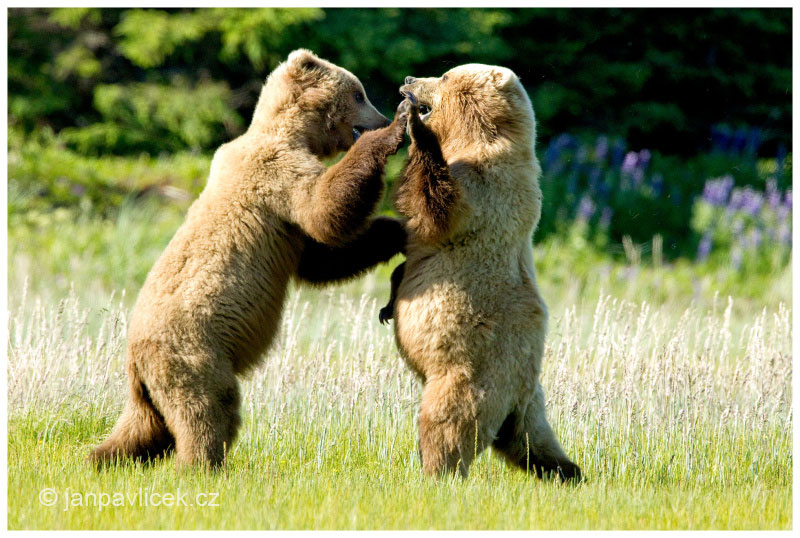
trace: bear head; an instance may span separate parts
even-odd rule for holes
[[[413,93],[419,102],[421,119],[438,137],[445,153],[467,149],[487,154],[518,148],[531,152],[535,138],[535,118],[528,95],[515,74],[507,68],[480,64],[467,64],[453,68],[438,78],[424,78],[406,77],[405,83],[400,89],[401,94]]]
[[[251,128],[281,129],[281,135],[290,138],[301,138],[308,145],[312,152],[320,156],[330,156],[350,148],[362,132],[389,125],[390,121],[371,104],[359,79],[347,70],[318,57],[309,50],[299,49],[294,51],[270,74],[262,91],[255,111]]]

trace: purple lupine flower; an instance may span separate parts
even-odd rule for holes
[[[758,215],[761,210],[763,203],[763,196],[758,192],[748,186],[741,190],[742,193],[741,209],[754,216]]]
[[[598,161],[604,161],[608,153],[608,140],[606,136],[599,136],[596,143],[595,150],[595,156]]]
[[[589,150],[586,145],[582,145],[578,147],[575,156],[576,164],[582,164],[588,161],[589,154]]]
[[[551,142],[546,149],[544,153],[544,166],[549,168],[553,162],[557,160],[561,153],[561,150],[555,142]]]
[[[734,182],[732,176],[728,175],[720,178],[707,180],[704,187],[703,198],[706,202],[714,206],[722,207],[726,205]]]
[[[587,221],[594,215],[595,211],[595,204],[588,195],[584,195],[581,199],[579,205],[577,213],[579,219]]]
[[[710,234],[707,231],[703,236],[698,246],[697,257],[698,261],[705,261],[708,257],[711,251],[712,246],[712,242]]]
[[[624,279],[629,280],[635,280],[638,274],[639,270],[638,266],[633,265],[623,268],[622,274]]]
[[[779,225],[777,233],[778,240],[782,243],[786,244],[791,246],[792,241],[792,237],[791,228],[788,222],[784,221]]]
[[[637,163],[637,156],[636,152],[631,151],[626,154],[623,162],[621,168],[622,173],[627,174],[631,174],[635,168]]]
[[[748,246],[755,250],[759,247],[762,241],[762,232],[757,228],[751,228],[748,235]]]
[[[742,190],[738,189],[734,189],[730,197],[727,209],[730,211],[736,211],[742,208],[742,201],[743,197]]]
[[[787,189],[786,193],[785,194],[785,202],[786,208],[787,206],[790,211],[792,208],[792,189]]]
[[[774,210],[779,206],[781,201],[781,197],[779,192],[777,188],[777,183],[775,179],[771,177],[766,183],[766,192],[765,196],[770,207]]]
[[[648,149],[644,149],[639,152],[638,159],[638,165],[642,170],[646,170],[650,162],[651,158],[651,153]]]
[[[633,185],[638,188],[642,185],[644,178],[644,173],[643,169],[637,166],[633,171],[632,175],[633,181]]]
[[[572,141],[572,138],[567,133],[563,133],[554,139],[552,139],[545,152],[545,163],[548,165],[557,160],[568,147]]]
[[[738,235],[742,233],[744,229],[744,220],[740,217],[736,217],[732,223],[731,229],[734,235]]]
[[[607,229],[610,225],[613,214],[613,209],[608,206],[603,207],[599,221],[600,228],[605,228]]]

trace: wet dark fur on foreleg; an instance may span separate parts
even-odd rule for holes
[[[386,262],[396,254],[405,252],[406,234],[403,222],[386,217],[378,217],[372,220],[367,231],[348,244],[338,247],[328,246],[308,238],[305,243],[297,271],[298,278],[307,283],[318,285],[345,281],[361,274],[378,263]]]
[[[390,280],[391,285],[389,302],[379,311],[379,320],[381,324],[389,323],[388,321],[394,318],[394,311],[395,303],[399,286],[403,278],[405,269],[405,262],[403,262],[394,269],[391,275]]]
[[[456,208],[461,199],[461,191],[459,186],[451,176],[448,164],[443,155],[437,135],[423,123],[419,116],[419,105],[411,104],[409,108],[409,121],[412,143],[409,152],[409,158],[402,175],[401,181],[397,191],[395,204],[399,212],[409,218],[409,227],[413,229],[417,237],[428,243],[433,243],[445,237],[452,229],[457,212]],[[414,103],[416,99],[409,96],[410,100]]]

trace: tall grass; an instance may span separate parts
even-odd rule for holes
[[[543,378],[550,420],[567,452],[584,470],[587,484],[571,490],[529,479],[489,454],[480,456],[468,480],[429,481],[422,477],[416,452],[415,416],[420,387],[398,356],[390,329],[377,324],[379,283],[374,275],[349,292],[292,290],[279,337],[258,370],[243,383],[243,426],[223,474],[177,473],[170,460],[148,467],[127,464],[97,475],[81,462],[90,446],[104,437],[118,415],[127,389],[122,367],[129,301],[113,295],[102,309],[87,309],[74,292],[55,305],[21,294],[9,324],[9,487],[18,494],[9,497],[9,524],[13,528],[631,528],[787,528],[791,526],[791,310],[782,304],[735,322],[735,300],[716,298],[707,309],[690,306],[684,309],[624,301],[602,294],[597,300],[553,308]],[[118,509],[65,511],[39,505],[36,494],[42,487],[133,490],[144,484],[154,487],[218,488],[223,502],[216,511]]]

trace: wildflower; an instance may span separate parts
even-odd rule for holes
[[[750,187],[749,186],[742,189],[741,209],[754,216],[760,212],[763,204],[763,196]]]
[[[721,207],[725,205],[728,200],[734,182],[732,176],[728,175],[720,178],[707,180],[703,192],[703,199],[708,203],[712,205]]]
[[[599,226],[602,228],[608,228],[610,225],[611,219],[613,215],[613,209],[608,206],[603,207],[599,221]]]
[[[777,233],[778,239],[780,242],[791,246],[792,241],[792,237],[791,228],[788,223],[784,221],[779,225]]]
[[[779,192],[777,188],[777,183],[775,179],[771,177],[766,183],[766,195],[767,201],[769,205],[773,210],[777,209],[781,201],[781,197]]]
[[[761,231],[757,228],[751,228],[748,235],[748,240],[749,246],[753,248],[753,249],[757,249],[760,245],[762,241],[762,235]]]
[[[712,246],[712,241],[709,233],[706,232],[701,239],[698,248],[697,257],[698,261],[703,261],[707,259],[710,253]]]
[[[643,170],[645,170],[649,164],[651,159],[651,153],[648,149],[644,149],[639,152],[638,159],[638,166]]]
[[[738,189],[734,189],[733,193],[731,195],[727,209],[730,211],[736,211],[742,208],[742,199],[743,197],[742,190]]]
[[[643,184],[644,176],[644,172],[642,168],[636,167],[633,172],[632,176],[633,180],[634,187],[639,187]]]
[[[595,213],[595,204],[588,195],[584,195],[581,199],[578,209],[578,218],[582,220],[588,221]]]
[[[608,153],[608,141],[607,137],[603,136],[599,136],[596,143],[595,150],[595,157],[599,162],[605,159]]]
[[[631,174],[635,168],[637,164],[637,156],[636,152],[631,151],[626,154],[621,168],[623,174]]]

